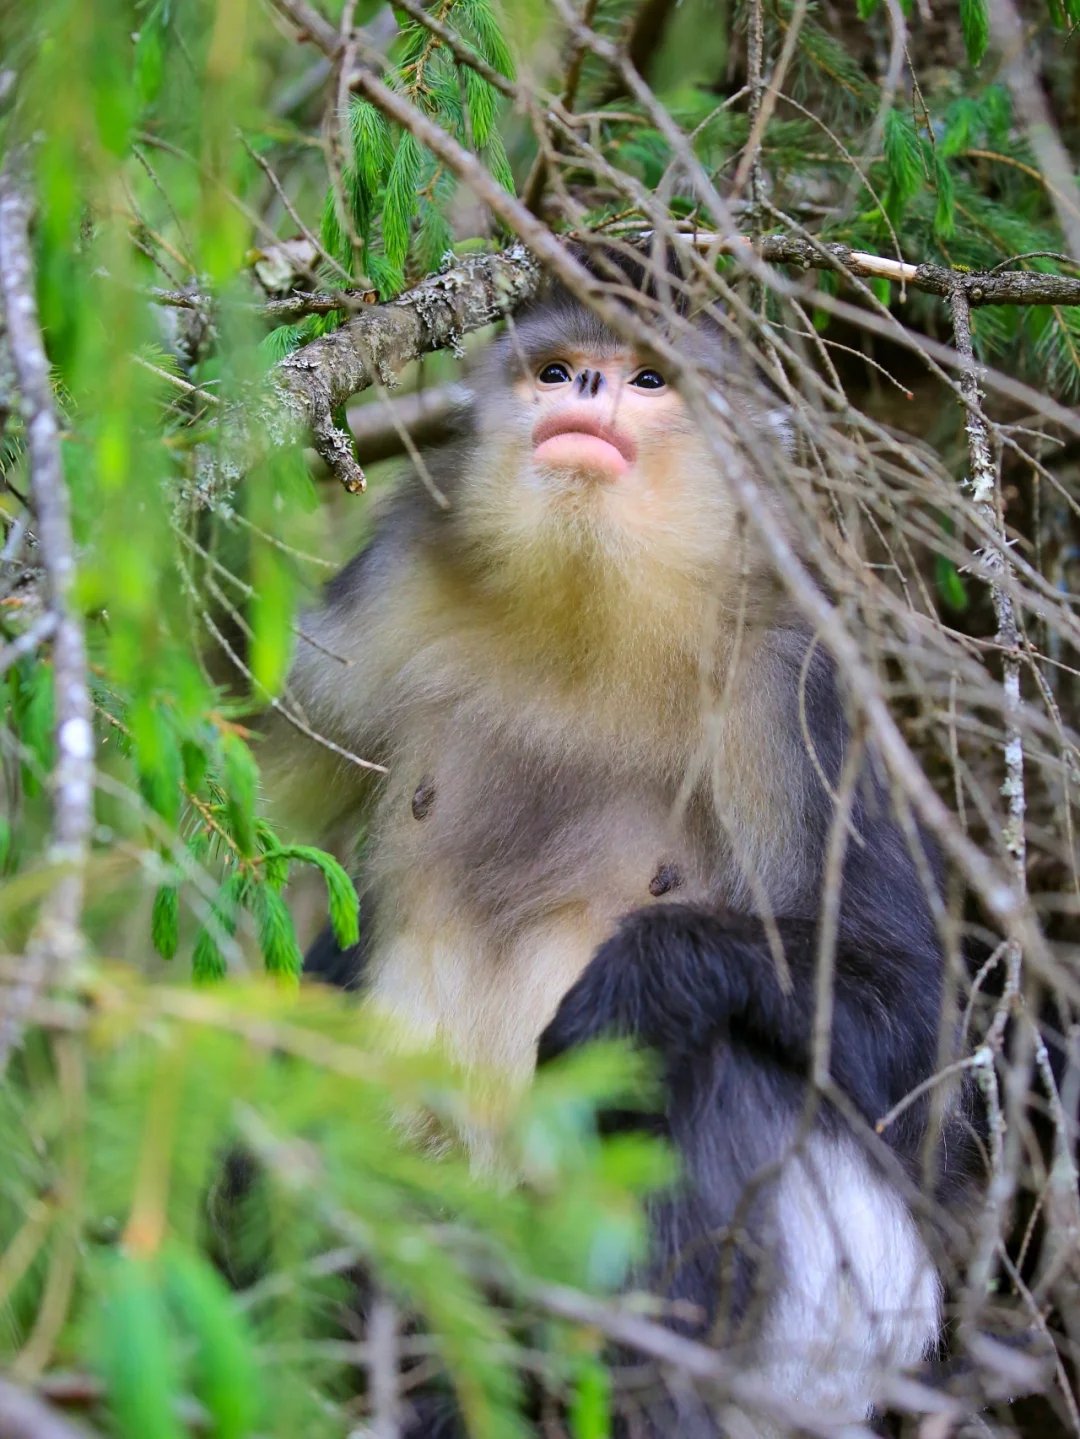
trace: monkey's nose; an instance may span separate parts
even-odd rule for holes
[[[578,376],[577,385],[581,396],[595,397],[605,383],[603,373],[598,370],[583,369]]]

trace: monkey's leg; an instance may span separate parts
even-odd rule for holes
[[[812,924],[780,922],[791,986],[780,983],[761,923],[672,906],[633,915],[599,951],[566,998],[540,1042],[540,1062],[603,1032],[627,1035],[660,1051],[666,1084],[663,1126],[683,1157],[683,1181],[654,1209],[652,1261],[640,1283],[690,1307],[692,1318],[674,1319],[729,1354],[736,1374],[750,1374],[787,1409],[855,1423],[866,1416],[886,1372],[918,1363],[937,1342],[940,1305],[938,1278],[904,1200],[883,1176],[880,1164],[828,1109],[806,1110],[806,1080],[811,1058],[817,942]],[[904,962],[911,986],[922,976],[933,997],[938,956],[891,952],[869,932],[858,951],[849,932],[837,950],[833,1004],[833,1077],[868,1119],[876,1118],[932,1068],[934,1023],[909,996],[886,1008]],[[709,1421],[684,1417],[685,1399],[659,1398],[645,1433],[720,1434],[722,1403]],[[904,1158],[912,1158],[926,1118],[901,1134]]]

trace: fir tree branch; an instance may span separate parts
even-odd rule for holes
[[[323,458],[348,489],[363,488],[348,438],[330,419],[337,406],[426,352],[455,346],[463,335],[515,309],[534,294],[541,277],[536,261],[518,244],[500,254],[472,257],[383,305],[361,304],[356,317],[336,331],[287,356],[273,368],[251,411],[235,407],[229,414],[220,452],[201,451],[195,497],[204,504],[219,496],[274,446],[294,443],[311,433]],[[990,305],[1080,304],[1080,278],[1026,271],[957,272],[936,264],[914,264],[803,238],[773,235],[754,243],[742,235],[726,239],[708,231],[688,237],[694,244],[776,264],[846,270],[855,275],[883,277],[947,299],[961,290],[971,307]],[[526,233],[527,241],[574,286],[582,274],[561,241],[493,181],[482,165],[400,97],[394,95],[392,117],[418,126],[424,144],[442,136],[468,184],[477,179],[485,201],[496,197],[504,218]],[[298,294],[265,307],[276,318],[330,310],[334,294]],[[153,296],[163,304],[210,305],[210,298],[163,290]],[[390,91],[367,72],[361,84],[376,104]],[[346,292],[344,306],[366,299],[367,292]]]
[[[48,903],[27,946],[21,982],[11,990],[0,1023],[0,1072],[19,1037],[24,1017],[40,993],[69,969],[80,949],[79,924],[83,898],[83,875],[93,818],[93,739],[85,641],[81,616],[73,603],[74,549],[57,419],[35,296],[30,237],[31,202],[20,172],[20,153],[12,151],[0,173],[0,294],[6,315],[7,337],[26,430],[37,541],[45,578],[47,612],[54,617],[53,658],[57,760],[53,777],[53,818],[46,860],[60,871]]]

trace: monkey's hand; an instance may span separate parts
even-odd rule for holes
[[[568,1050],[603,1036],[627,1038],[659,1051],[666,1060],[682,1059],[710,1044],[722,1033],[733,1014],[745,1010],[750,999],[751,967],[760,964],[760,922],[748,918],[715,914],[683,905],[655,905],[628,916],[616,934],[602,945],[564,999],[538,1042],[539,1065]]]
[[[631,914],[599,949],[565,997],[538,1042],[538,1064],[601,1036],[624,1037],[658,1052],[668,1083],[694,1066],[693,1059],[731,1040],[752,1046],[795,1074],[806,1076],[812,1065],[818,935],[812,922],[792,918],[776,919],[767,932],[761,919],[671,904],[653,906]],[[934,1070],[939,995],[933,981],[911,994],[913,950],[885,944],[870,929],[858,937],[841,936],[833,964],[831,1076],[867,1117],[876,1118]],[[919,1010],[904,1027],[891,1021],[903,1002]],[[770,935],[782,944],[785,974],[774,959]],[[927,957],[923,969],[933,978],[937,962]]]

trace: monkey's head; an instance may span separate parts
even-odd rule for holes
[[[747,453],[747,435],[760,437],[759,453],[750,457],[758,466],[770,445],[781,455],[779,431],[766,403],[743,404],[738,433],[719,418],[706,435],[691,413],[675,379],[644,343],[630,345],[563,289],[556,289],[516,321],[492,351],[478,378],[474,458],[457,498],[461,524],[484,552],[486,564],[503,569],[507,580],[557,583],[563,567],[649,583],[662,568],[666,583],[675,578],[715,592],[717,576],[739,567],[732,550],[745,532],[725,470],[724,454]],[[713,324],[683,321],[667,332],[696,374],[733,375],[737,369],[729,348]],[[728,387],[720,402],[733,409],[735,389]],[[727,436],[717,448],[718,426]]]

